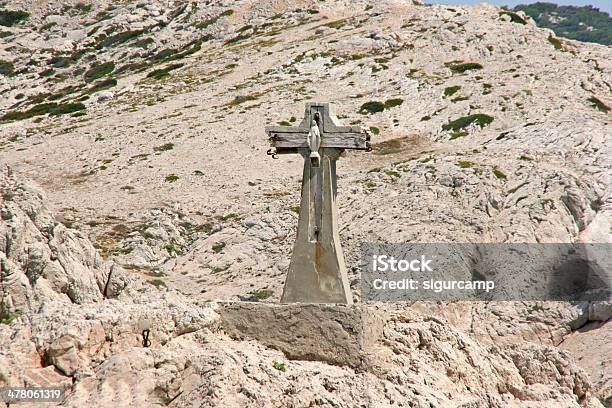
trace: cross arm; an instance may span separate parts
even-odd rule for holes
[[[356,128],[349,132],[329,133],[327,132],[322,135],[321,142],[321,148],[338,148],[345,149],[368,150],[370,147],[370,136],[366,131]],[[291,153],[300,148],[308,148],[307,137],[307,132],[286,131],[280,127],[273,126],[266,129],[272,147],[276,148],[277,153]]]

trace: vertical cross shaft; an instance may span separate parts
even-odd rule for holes
[[[299,153],[304,159],[301,201],[296,239],[281,302],[340,303],[352,304],[352,299],[338,231],[336,196],[336,161],[344,149],[369,150],[369,135],[359,127],[341,126],[331,111],[328,103],[307,103],[304,120],[296,127],[275,126],[266,128],[275,153]],[[320,133],[320,144],[317,150],[313,151],[311,139],[313,122]]]

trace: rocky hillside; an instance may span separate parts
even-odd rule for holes
[[[609,304],[546,304],[389,305],[378,368],[359,369],[318,361],[290,360],[259,342],[234,340],[224,335],[214,301],[278,301],[295,233],[302,166],[299,156],[270,159],[263,126],[299,122],[305,101],[331,101],[342,123],[365,126],[373,133],[374,151],[349,153],[339,161],[340,233],[355,294],[359,298],[359,242],[611,242],[612,60],[609,47],[558,38],[523,14],[486,6],[466,7],[426,6],[408,1],[347,2],[257,1],[31,1],[0,2],[0,162],[3,166],[0,239],[2,318],[0,344],[16,345],[1,348],[0,383],[72,384],[71,405],[83,406],[88,399],[109,407],[113,402],[97,398],[95,389],[130,390],[130,405],[219,406],[352,406],[356,399],[366,406],[599,406],[612,404]],[[157,337],[152,348],[140,347],[142,326],[153,325]]]

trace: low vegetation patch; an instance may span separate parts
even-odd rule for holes
[[[483,66],[481,64],[472,62],[468,63],[463,63],[449,62],[451,63],[446,63],[445,66],[449,68],[453,73],[464,73],[468,71],[475,70],[483,69]]]
[[[102,77],[109,74],[114,70],[115,66],[114,62],[110,61],[104,63],[93,65],[84,73],[84,77],[86,81],[90,82],[94,80]]]
[[[456,131],[451,134],[450,140],[453,140],[458,138],[467,136],[468,134],[468,132],[466,131]]]
[[[168,182],[172,183],[178,180],[179,180],[179,176],[178,176],[174,174],[170,174],[165,177],[165,181]]]
[[[384,102],[374,101],[367,102],[363,104],[360,108],[359,113],[364,114],[371,114],[381,112],[386,109],[390,109],[397,106],[401,105],[403,103],[403,99],[399,98],[393,98],[395,99],[390,99]]]
[[[444,92],[444,96],[447,97],[451,96],[457,92],[461,89],[461,86],[457,85],[456,86],[452,86],[445,88]]]
[[[399,98],[393,98],[395,99],[391,99],[384,102],[384,108],[386,109],[390,109],[394,107],[399,106],[403,103],[403,99]]]
[[[261,95],[261,93],[252,93],[254,94],[244,95],[239,95],[234,98],[228,105],[231,106],[236,106],[249,101],[253,101],[258,99]]]
[[[392,170],[389,170],[385,171],[385,174],[391,177],[394,177],[398,178],[402,176],[401,175],[398,171]]]
[[[343,27],[348,24],[348,20],[346,19],[342,19],[334,21],[333,21],[324,25],[324,26],[335,29],[339,29]]]
[[[461,168],[471,168],[473,165],[473,163],[469,161],[459,161],[457,165]]]
[[[360,108],[359,113],[364,114],[371,113],[369,114],[381,112],[385,109],[383,102],[371,101],[363,104]]]
[[[13,314],[2,315],[4,316],[0,317],[0,324],[10,325],[13,321],[21,316],[21,313],[17,312]]]
[[[262,289],[253,293],[253,294],[257,299],[262,300],[266,299],[272,296],[273,295],[273,291],[268,289]]]
[[[146,76],[147,78],[160,79],[167,77],[171,71],[175,70],[184,66],[184,64],[180,63],[178,64],[172,64],[164,68],[152,71]]]
[[[507,177],[503,172],[496,167],[493,167],[492,171],[496,178],[501,180],[505,180]]]
[[[470,99],[469,98],[468,96],[459,96],[450,100],[454,103],[466,100]]]
[[[50,110],[49,114],[54,116],[58,115],[67,114],[79,111],[82,111],[86,109],[85,105],[79,102],[75,103],[67,103],[59,104],[54,108]]]
[[[173,48],[164,49],[152,55],[149,55],[151,61],[158,63],[167,62],[182,59],[186,57],[195,53],[200,50],[203,43],[212,39],[212,35],[206,35],[201,38],[193,41],[192,41],[184,46],[182,50],[177,49]]]
[[[156,152],[159,152],[168,151],[173,149],[175,145],[172,143],[166,143],[166,144],[156,147],[155,146],[153,150]]]
[[[233,10],[229,9],[216,16],[196,24],[195,27],[198,29],[204,29],[214,24],[221,18],[225,16],[230,16],[234,13]]]
[[[158,288],[163,287],[167,287],[166,283],[163,280],[159,279],[154,279],[149,281],[148,282],[148,283]]]
[[[113,78],[110,78],[96,83],[90,88],[85,93],[90,94],[102,91],[108,89],[109,89],[117,85],[117,80]]]
[[[14,64],[11,62],[3,60],[0,60],[0,75],[9,76],[13,74],[14,72]]]
[[[95,47],[96,49],[100,49],[118,45],[122,44],[131,40],[137,37],[142,34],[143,34],[144,30],[137,30],[133,31],[129,31],[121,32],[111,36],[107,37],[102,37]]]
[[[551,35],[548,38],[549,43],[552,44],[555,49],[559,50],[563,50],[563,44],[561,40]]]
[[[216,242],[216,243],[212,245],[212,248],[213,252],[218,253],[222,251],[225,247],[226,246],[225,242]]]
[[[0,10],[0,26],[10,27],[21,22],[29,17],[30,15],[29,13],[22,11]]]
[[[279,362],[275,360],[273,360],[272,365],[274,369],[284,372],[286,371],[286,366],[284,362]]]
[[[459,131],[467,127],[473,123],[477,123],[481,128],[491,123],[495,119],[489,115],[483,114],[475,114],[473,115],[465,116],[454,120],[442,126],[442,130],[446,130]]]
[[[55,115],[59,115],[71,113],[84,110],[87,108],[81,102],[73,103],[64,103],[60,104],[53,102],[48,103],[42,103],[24,111],[12,111],[5,114],[0,118],[0,122],[22,120],[46,114]]]
[[[610,112],[611,109],[602,101],[596,97],[595,96],[591,96],[588,100],[594,108],[605,113]]]

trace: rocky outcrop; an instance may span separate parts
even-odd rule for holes
[[[17,180],[10,169],[5,166],[0,171],[1,220],[0,225],[0,317],[4,318],[38,310],[43,300],[57,300],[80,304],[98,302],[104,298],[117,297],[130,280],[118,265],[103,261],[89,240],[77,231],[69,229],[54,219],[45,206],[46,197],[40,188],[27,181]]]

